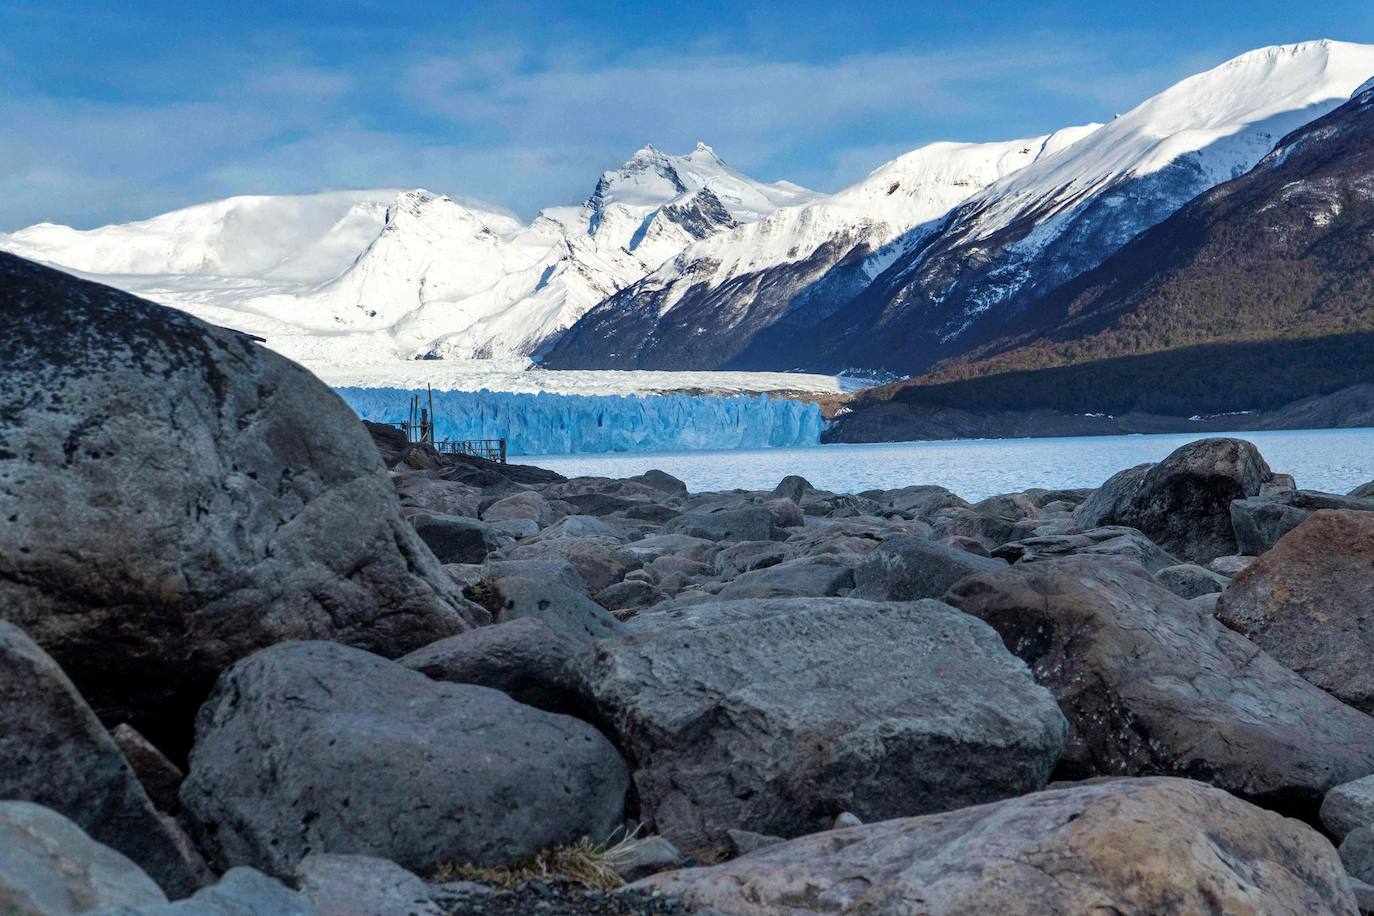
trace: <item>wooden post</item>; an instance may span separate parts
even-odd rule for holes
[[[505,437],[499,439],[500,463],[504,464],[507,463],[507,443]]]
[[[427,382],[428,402],[428,411],[430,421],[428,439],[428,443],[434,447],[436,438],[434,428],[436,419],[433,407],[432,386]]]

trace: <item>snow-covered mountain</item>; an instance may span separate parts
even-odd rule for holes
[[[268,339],[271,346],[308,364],[369,363],[400,359],[515,357],[533,355],[589,308],[638,279],[686,245],[818,195],[790,183],[759,183],[725,164],[710,148],[700,143],[689,155],[675,156],[645,146],[620,169],[603,173],[592,196],[579,207],[549,207],[527,225],[499,207],[420,191],[341,192],[297,197],[239,197],[184,209],[139,222],[84,231],[43,223],[0,238],[0,248],[62,267]]]
[[[1100,126],[1090,125],[1042,137],[985,144],[939,142],[922,147],[882,166],[852,186],[819,200],[779,209],[761,219],[711,236],[686,248],[643,279],[594,308],[552,350],[545,362],[554,368],[694,368],[726,362],[748,346],[754,335],[788,316],[824,317],[827,308],[862,289],[901,253],[921,243],[950,209],[989,185],[1070,144]]]
[[[1284,134],[1342,104],[1374,71],[1374,46],[1325,41],[1261,48],[1179,83],[1104,126],[1054,134],[1046,151],[949,203],[954,209],[933,223],[916,224],[875,248],[866,233],[841,226],[832,236],[820,231],[796,247],[783,243],[783,265],[760,243],[742,244],[740,256],[707,251],[745,233],[764,234],[790,211],[694,247],[644,280],[593,310],[562,338],[549,358],[552,366],[652,368],[877,368],[904,373],[921,371],[942,358],[959,354],[996,335],[1007,320],[1068,279],[1094,267],[1117,248],[1200,193],[1251,168]],[[866,179],[858,188],[881,193],[883,182]]]

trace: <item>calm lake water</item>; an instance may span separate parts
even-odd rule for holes
[[[819,488],[840,492],[938,483],[971,500],[1032,487],[1095,487],[1119,470],[1148,461],[1158,461],[1178,447],[1203,436],[1183,434],[1154,435],[822,445],[814,447],[712,451],[544,456],[522,456],[513,460],[549,468],[569,476],[584,475],[626,477],[657,467],[685,481],[692,491],[733,489],[770,489],[787,474],[799,474]],[[1294,474],[1300,487],[1342,493],[1374,478],[1374,428],[1347,430],[1308,430],[1209,434],[1244,438],[1256,444],[1274,471]]]

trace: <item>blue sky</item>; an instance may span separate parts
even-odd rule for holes
[[[899,153],[937,139],[988,140],[1040,134],[1066,125],[1109,118],[1183,77],[1256,46],[1325,37],[1374,43],[1374,3],[1343,2],[1193,2],[773,3],[319,2],[102,2],[0,2],[0,232],[45,219],[84,227],[136,218],[229,194],[302,192],[346,187],[416,187],[488,199],[528,217],[542,205],[575,202],[590,193],[601,170],[614,167],[645,143],[684,153],[699,139],[748,173],[834,191]]]

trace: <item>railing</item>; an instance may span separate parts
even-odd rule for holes
[[[507,462],[507,445],[505,437],[497,439],[453,440],[440,440],[434,443],[437,450],[444,453],[463,454],[498,462],[503,464]]]

